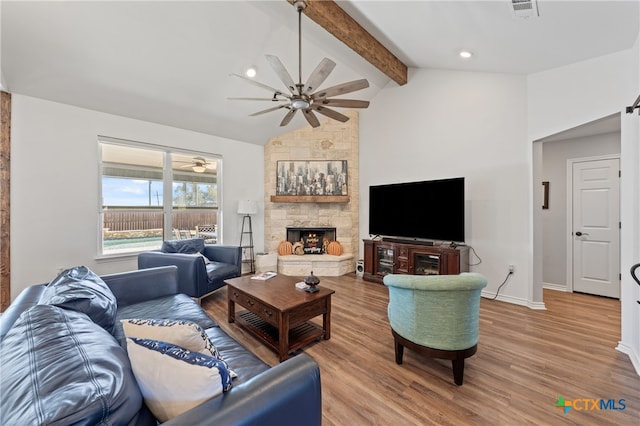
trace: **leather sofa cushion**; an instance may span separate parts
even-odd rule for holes
[[[216,327],[205,330],[211,342],[217,349],[220,354],[231,370],[236,373],[237,377],[233,381],[234,386],[241,384],[271,368],[251,352],[242,346],[219,327]]]
[[[214,261],[210,261],[206,266],[207,275],[210,282],[216,282],[221,281],[235,275],[237,270],[236,266],[232,264],[225,263]]]
[[[120,307],[117,314],[117,320],[130,319],[144,319],[188,321],[193,322],[205,330],[212,327],[216,327],[217,323],[209,317],[203,309],[190,297],[184,294],[173,294],[149,300],[124,307]],[[113,334],[120,343],[122,347],[126,347],[125,336],[121,322],[117,321]]]
[[[78,266],[64,271],[51,281],[45,288],[38,303],[52,305],[84,313],[90,317],[92,321],[99,325],[109,332],[113,332],[117,308],[116,298],[104,281],[85,266]]]
[[[0,344],[3,361],[0,387],[4,390],[1,402],[2,424],[15,425],[74,424],[78,425],[109,424],[135,424],[139,422],[138,414],[142,406],[142,398],[127,355],[112,336],[83,313],[64,309],[50,305],[37,305],[22,313]]]

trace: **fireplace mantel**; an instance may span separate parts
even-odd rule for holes
[[[346,203],[350,202],[350,198],[348,195],[326,196],[300,196],[282,195],[278,196],[272,195],[270,198],[271,202],[280,203]]]

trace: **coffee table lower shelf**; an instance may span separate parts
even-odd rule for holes
[[[278,329],[251,312],[247,311],[236,312],[236,322],[272,349],[277,353],[279,352],[279,336]],[[315,340],[320,340],[325,334],[323,328],[309,322],[305,322],[289,330],[289,334],[288,339],[289,341],[287,353],[293,352]],[[280,354],[281,357],[286,354]]]

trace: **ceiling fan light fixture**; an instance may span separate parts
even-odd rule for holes
[[[192,170],[197,173],[204,173],[206,170],[206,166],[204,165],[199,164],[197,165],[192,166]]]
[[[309,102],[303,99],[295,99],[291,101],[291,107],[295,109],[305,109],[309,108],[310,104]]]
[[[250,66],[252,67],[247,68],[245,72],[245,75],[250,78],[254,78],[257,74],[257,70],[255,66]]]
[[[232,76],[238,77],[273,93],[272,98],[228,98],[239,100],[256,100],[276,102],[280,104],[249,115],[254,116],[286,108],[288,111],[280,123],[280,126],[286,126],[292,119],[298,110],[302,110],[302,115],[313,128],[321,125],[313,110],[329,118],[342,122],[348,121],[349,117],[325,106],[345,108],[365,108],[369,107],[369,102],[349,99],[327,99],[333,96],[339,96],[369,87],[369,82],[365,79],[355,80],[326,88],[321,91],[316,91],[327,78],[337,64],[331,60],[325,57],[312,72],[307,81],[303,84],[302,77],[302,13],[308,4],[303,0],[289,0],[297,10],[298,18],[298,82],[296,83],[278,57],[273,55],[266,55],[267,61],[289,92],[289,94],[253,80],[249,75],[232,74]]]

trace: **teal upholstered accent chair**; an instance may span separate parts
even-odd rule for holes
[[[394,339],[396,364],[402,364],[404,347],[435,358],[451,360],[455,385],[462,385],[465,359],[476,353],[479,333],[479,311],[481,290],[487,285],[486,278],[477,273],[462,273],[458,275],[406,275],[394,274],[386,275],[383,282],[389,289],[388,315]]]

